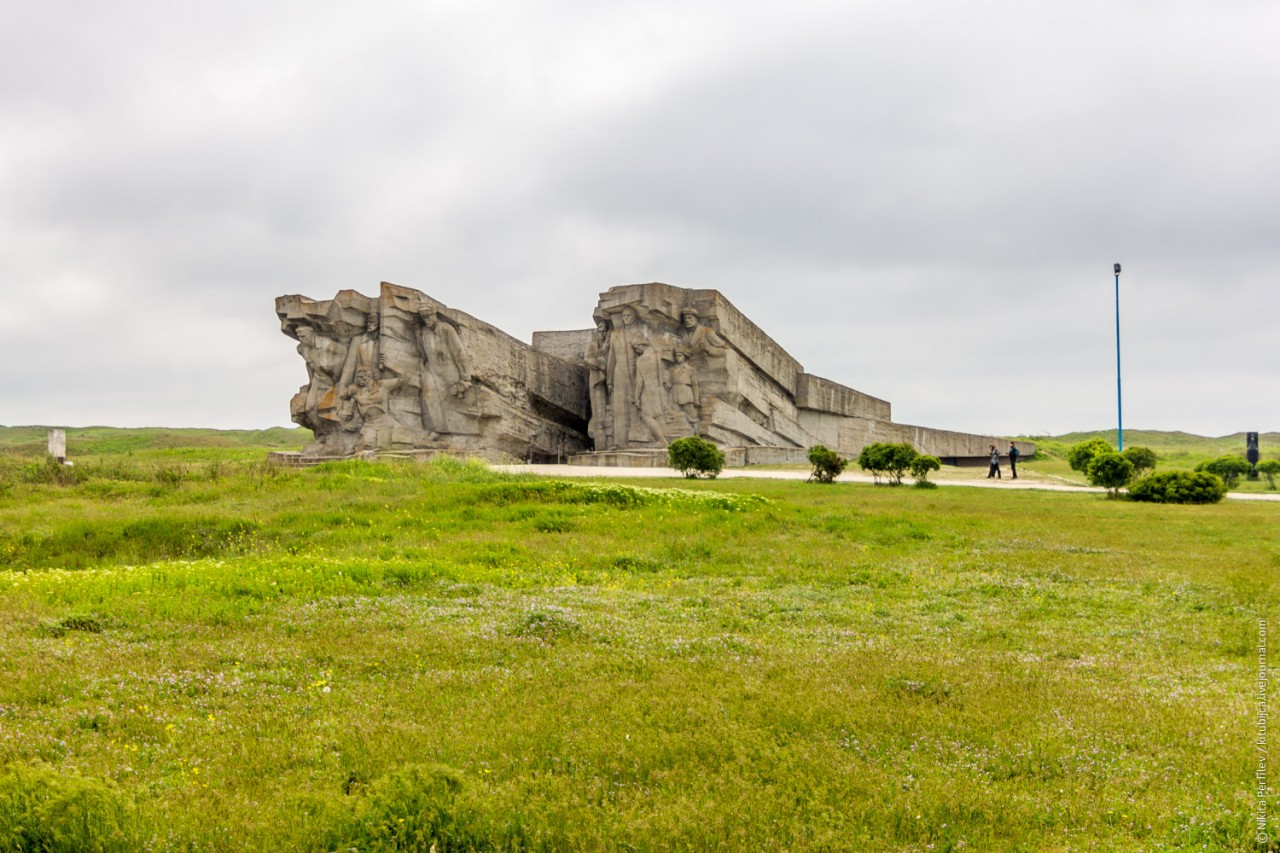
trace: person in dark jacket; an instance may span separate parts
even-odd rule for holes
[[[1002,478],[1000,466],[1000,455],[997,446],[993,444],[990,447],[990,467],[988,475],[988,479],[993,478]]]
[[[1018,479],[1017,468],[1017,463],[1020,456],[1020,452],[1015,443],[1011,441],[1008,453],[1012,479]]]

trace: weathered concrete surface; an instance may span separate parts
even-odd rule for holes
[[[992,443],[1007,451],[1007,443],[993,436],[981,436],[892,423],[890,403],[806,372],[801,364],[715,290],[686,290],[658,283],[614,287],[600,295],[594,315],[608,325],[607,398],[596,402],[594,418],[604,423],[595,439],[596,452],[664,447],[672,439],[697,432],[724,448],[772,448],[771,452],[744,453],[745,458],[803,460],[808,447],[822,443],[849,457],[855,455],[867,444],[880,441],[910,443],[922,452],[950,459],[985,459]],[[635,361],[618,355],[630,351],[638,339],[657,354],[669,393],[659,411],[657,402],[633,391],[641,373]],[[547,345],[569,358],[575,339],[547,337]],[[696,390],[696,401],[680,406],[678,397],[691,395],[676,390],[681,383]],[[678,371],[687,369],[680,356],[682,352],[694,375],[691,381],[676,381]],[[1025,454],[1034,453],[1034,445],[1023,442],[1018,449]]]
[[[315,441],[304,450],[303,456],[334,457],[419,450],[453,450],[498,453],[517,459],[553,459],[586,449],[587,410],[585,377],[580,367],[524,344],[492,325],[443,304],[418,291],[384,282],[376,299],[346,289],[329,301],[293,295],[277,298],[276,307],[283,333],[299,340],[299,351],[308,365],[308,381],[295,396],[292,407],[293,420],[315,431]]]
[[[806,373],[801,373],[797,382],[796,403],[799,408],[848,416],[887,421],[891,420],[891,407],[889,403],[834,382]]]
[[[66,439],[65,430],[61,429],[49,429],[47,435],[47,452],[50,457],[60,462],[65,461],[67,455],[66,450]]]
[[[499,454],[521,459],[558,460],[570,457],[587,465],[665,465],[665,447],[676,438],[698,434],[722,446],[729,465],[803,463],[809,447],[822,443],[849,457],[873,441],[905,442],[951,463],[986,460],[991,443],[1007,453],[1008,443],[998,438],[893,423],[890,403],[805,371],[800,363],[716,290],[693,290],[660,283],[622,285],[600,294],[593,313],[596,329],[536,332],[529,346],[485,322],[412,289],[384,282],[376,298],[345,289],[328,301],[293,295],[276,299],[282,332],[296,340],[309,377],[291,402],[291,417],[317,435],[303,456],[317,458],[441,451]],[[1035,445],[1021,441],[1019,450],[1029,457]]]

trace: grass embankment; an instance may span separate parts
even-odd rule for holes
[[[523,848],[530,849],[1253,850],[1259,620],[1277,612],[1280,548],[1274,503],[1231,502],[1207,507],[1147,506],[1076,494],[740,481],[670,485],[680,490],[532,480],[450,462],[428,465],[335,464],[298,472],[217,458],[164,465],[118,457],[80,467],[81,482],[41,482],[39,464],[0,460],[0,689],[0,829],[21,824],[29,834],[115,832],[122,849],[414,849]]]
[[[1193,470],[1197,464],[1226,455],[1244,456],[1246,446],[1245,433],[1219,437],[1204,437],[1181,432],[1125,430],[1124,447],[1148,447],[1158,455],[1157,470]],[[1116,432],[1106,431],[1072,433],[1053,437],[1022,437],[1037,444],[1037,457],[1026,462],[1034,472],[1065,482],[1086,485],[1088,480],[1083,474],[1072,470],[1066,460],[1067,454],[1073,444],[1095,438],[1103,439],[1114,447],[1116,443]],[[1280,433],[1270,432],[1259,435],[1259,449],[1263,459],[1280,458]],[[1241,479],[1234,491],[1268,491],[1266,479],[1254,481]]]
[[[278,427],[259,430],[232,430],[159,428],[69,427],[65,429],[68,455],[78,463],[99,464],[123,455],[133,462],[148,461],[159,462],[187,460],[205,462],[259,460],[269,450],[300,450],[312,437],[307,429]],[[20,426],[16,427],[0,427],[0,460],[39,460],[46,455],[48,426]]]

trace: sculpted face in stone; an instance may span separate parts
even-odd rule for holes
[[[297,332],[298,340],[303,344],[307,346],[314,346],[315,338],[315,332],[312,327],[303,325],[297,328]]]
[[[372,333],[376,332],[379,327],[379,318],[378,313],[374,311],[370,311],[367,316],[366,327],[367,332]]]
[[[621,313],[621,321],[624,326],[628,326],[632,325],[636,318],[636,314],[633,308],[625,307]]]
[[[434,328],[436,321],[437,313],[434,307],[430,303],[423,301],[417,306],[417,314],[422,321],[427,324],[429,328]]]
[[[691,330],[697,327],[699,320],[698,316],[692,312],[684,312],[682,315],[682,321],[685,328]]]
[[[371,372],[368,369],[362,368],[357,371],[355,380],[357,385],[363,388],[371,384],[372,380]]]
[[[674,359],[677,364],[682,364],[687,360],[687,356],[685,352],[681,350],[676,350],[674,354]]]

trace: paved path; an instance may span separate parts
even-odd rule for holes
[[[509,473],[529,473],[557,477],[568,477],[684,479],[679,472],[669,468],[582,466],[543,464],[517,464],[513,465],[492,465],[493,469]],[[930,478],[940,486],[1103,493],[1106,489],[1029,479],[977,480],[951,480],[940,478]],[[719,477],[723,479],[750,478],[761,479],[808,480],[809,470],[757,468],[733,468],[723,470]],[[1280,501],[1280,493],[1247,493],[1229,492],[1227,498],[1242,500]],[[873,483],[874,479],[869,475],[846,473],[841,475],[837,482]]]

